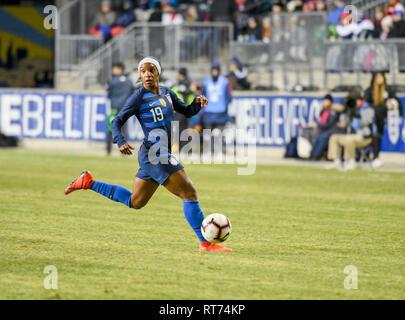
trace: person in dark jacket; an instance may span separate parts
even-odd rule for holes
[[[107,154],[111,153],[112,138],[111,127],[111,122],[113,118],[117,115],[123,106],[128,97],[133,93],[134,87],[132,81],[124,74],[125,70],[123,63],[119,62],[112,65],[112,78],[109,82],[107,92],[107,96],[110,101],[111,112],[107,119],[107,127],[108,131],[107,144]]]
[[[364,98],[367,103],[374,108],[376,124],[376,129],[373,133],[373,140],[372,144],[373,154],[373,158],[372,167],[375,168],[382,166],[379,156],[382,138],[385,127],[388,111],[397,108],[400,116],[402,117],[403,108],[401,103],[393,89],[388,87],[384,73],[378,72],[373,74],[369,88],[365,91]]]
[[[248,20],[248,26],[247,31],[248,41],[251,42],[255,42],[260,41],[262,40],[263,32],[261,26],[262,25],[259,25],[256,19],[257,18],[251,17]]]
[[[392,38],[404,38],[405,36],[405,29],[404,12],[400,11],[395,11],[392,17],[393,19],[393,21]]]
[[[381,35],[382,31],[382,27],[381,24],[382,20],[384,17],[384,9],[380,7],[376,7],[374,11],[374,16],[375,18],[373,22],[374,23],[373,38],[379,39]]]
[[[211,6],[211,21],[218,22],[230,22],[234,23],[235,21],[236,15],[238,8],[235,0],[213,0]]]
[[[344,148],[344,157],[343,170],[351,170],[356,168],[356,149],[367,147],[372,141],[372,129],[375,123],[375,116],[374,109],[365,102],[360,92],[353,91],[349,95],[349,100],[346,104],[344,113],[345,122],[342,128],[347,133],[343,134],[333,134],[330,138],[328,148],[328,159],[333,160],[333,164],[326,167],[330,169],[342,167],[341,156],[342,148]]]
[[[228,71],[227,77],[230,82],[232,86],[232,89],[237,90],[246,90],[250,89],[250,84],[248,81],[248,71],[247,67],[242,64],[237,57],[233,57],[230,62],[229,69],[229,73]]]
[[[339,120],[339,112],[333,108],[333,97],[329,94],[324,96],[322,103],[322,110],[320,114],[319,120],[317,121],[317,125],[318,133],[313,144],[311,152],[311,160],[320,160],[324,154],[327,148],[330,136],[335,133],[339,133],[340,129],[336,126]]]
[[[187,68],[180,68],[178,72],[176,85],[171,88],[176,95],[183,101],[187,104],[189,104],[193,101],[195,97],[192,93],[191,87],[191,83],[188,76],[188,72]],[[181,133],[188,128],[188,119],[182,114],[178,112],[175,112],[174,117],[175,121],[178,121],[179,138],[181,137]],[[180,138],[179,145],[172,145],[174,150],[177,146],[181,150],[189,141],[182,141]]]
[[[115,25],[118,26],[124,27],[124,28],[128,26],[132,23],[135,22],[136,19],[133,8],[133,4],[131,0],[124,0],[123,3],[122,9],[120,13],[115,22]]]

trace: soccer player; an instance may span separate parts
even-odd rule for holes
[[[171,153],[171,122],[174,118],[174,110],[188,117],[195,115],[208,104],[208,100],[202,95],[196,97],[191,104],[187,105],[177,97],[175,93],[170,89],[159,85],[159,76],[161,72],[160,62],[151,57],[146,57],[139,63],[138,70],[143,86],[130,96],[121,110],[112,122],[113,142],[117,144],[122,154],[131,155],[134,148],[125,141],[121,131],[124,124],[131,116],[135,115],[141,124],[145,137],[138,153],[138,161],[140,166],[134,181],[133,192],[121,186],[95,180],[89,171],[85,171],[64,190],[66,195],[74,191],[82,189],[90,189],[114,201],[120,202],[134,209],[140,209],[146,205],[159,186],[162,185],[168,190],[183,200],[183,211],[188,222],[200,241],[199,251],[207,251],[228,252],[233,250],[214,243],[207,242],[201,234],[201,224],[204,218],[204,214],[200,208],[195,187],[185,172],[183,166]]]

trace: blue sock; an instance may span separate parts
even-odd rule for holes
[[[201,229],[201,225],[204,218],[204,215],[199,205],[199,201],[183,201],[183,209],[186,219],[196,234],[200,242],[206,242],[205,238],[202,236]]]
[[[119,185],[115,185],[99,181],[94,181],[94,182],[91,188],[94,191],[114,201],[123,203],[124,204],[131,208],[131,197],[132,193],[126,188]]]

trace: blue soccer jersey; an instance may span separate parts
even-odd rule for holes
[[[142,145],[138,153],[138,160],[140,168],[136,176],[144,180],[152,179],[161,185],[172,173],[184,168],[171,154],[171,123],[174,119],[174,110],[184,115],[189,118],[198,113],[202,106],[194,100],[190,105],[186,105],[172,90],[166,87],[160,87],[160,91],[157,95],[142,87],[129,97],[124,106],[119,113],[114,119],[111,124],[113,137],[113,142],[120,147],[126,143],[121,131],[123,125],[132,115],[136,116],[142,128],[145,137]],[[158,150],[155,154],[159,157],[167,156],[168,162],[166,163],[162,162],[154,163],[154,159],[150,159],[149,149],[158,142]],[[168,142],[162,144],[163,140]]]
[[[113,142],[120,147],[126,142],[122,134],[121,129],[124,124],[131,116],[135,115],[141,126],[145,136],[143,143],[148,150],[153,143],[154,139],[150,135],[154,129],[161,129],[167,134],[169,145],[169,153],[171,150],[171,123],[174,119],[174,111],[184,114],[187,118],[191,117],[199,112],[201,108],[200,104],[196,103],[196,98],[190,105],[186,105],[172,90],[166,87],[160,87],[160,93],[157,95],[149,91],[143,87],[143,86],[128,98],[124,106],[112,122],[112,126]]]

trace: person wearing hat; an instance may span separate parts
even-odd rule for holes
[[[217,62],[213,62],[211,66],[211,75],[204,80],[203,89],[203,95],[206,96],[210,103],[207,107],[203,109],[202,121],[204,129],[211,129],[214,134],[221,134],[226,124],[229,120],[228,113],[228,106],[232,99],[232,91],[230,83],[228,79],[221,75],[221,65]],[[211,139],[211,149],[215,151],[214,146]],[[219,157],[219,154],[215,155]]]
[[[367,104],[359,91],[355,91],[350,93],[345,102],[346,106],[345,111],[342,116],[346,120],[338,122],[338,127],[345,130],[346,134],[334,134],[330,137],[328,147],[328,159],[333,160],[333,164],[327,168],[339,168],[342,166],[341,157],[342,148],[344,148],[343,163],[343,171],[355,169],[356,165],[355,157],[356,155],[356,149],[366,147],[372,143],[373,128],[375,115],[374,109]]]
[[[110,30],[115,21],[117,16],[116,12],[112,10],[111,1],[109,0],[103,0],[101,3],[100,10],[95,17],[91,24],[90,34],[98,35],[102,35],[106,41],[110,36]]]
[[[229,71],[227,75],[228,80],[230,81],[233,89],[238,90],[247,90],[250,88],[250,84],[247,79],[248,75],[248,69],[239,61],[237,57],[233,57],[230,62],[229,67]]]
[[[318,133],[317,134],[313,144],[310,156],[311,160],[320,160],[323,156],[327,148],[329,139],[332,134],[340,132],[341,129],[338,128],[337,125],[339,118],[340,113],[334,107],[333,98],[330,94],[326,94],[323,98],[322,103],[322,109],[318,120],[316,124]]]

